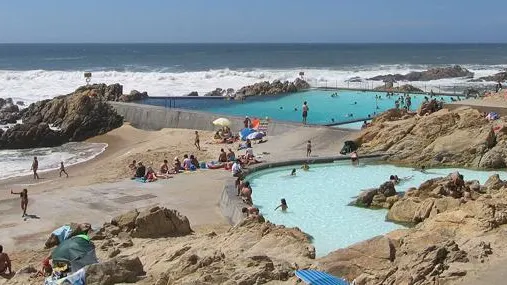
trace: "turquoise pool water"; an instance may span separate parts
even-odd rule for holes
[[[309,108],[308,123],[317,124],[326,124],[366,118],[395,107],[395,101],[402,93],[387,99],[385,92],[366,92],[341,90],[337,91],[312,90],[285,95],[248,97],[245,101],[195,98],[191,99],[183,97],[170,102],[161,98],[150,98],[143,100],[144,104],[163,106],[197,110],[227,115],[257,117],[261,118],[268,117],[275,120],[300,122],[302,118],[301,109],[304,101],[308,102]],[[424,100],[425,95],[412,95],[412,110],[416,110]],[[450,97],[442,96],[443,100],[450,101]],[[330,97],[337,92],[338,96]],[[375,99],[378,95],[381,99]]]
[[[288,226],[295,226],[314,237],[314,243],[318,256],[323,256],[336,249],[348,246],[352,244],[403,227],[396,224],[385,221],[386,210],[371,210],[347,206],[362,189],[377,187],[388,179],[392,173],[402,177],[414,176],[412,179],[396,187],[397,191],[403,191],[412,186],[418,186],[423,182],[434,177],[445,176],[452,172],[457,170],[464,175],[465,180],[478,179],[482,185],[489,176],[495,173],[499,173],[502,179],[506,179],[507,175],[502,172],[473,171],[462,169],[431,169],[427,175],[408,168],[403,168],[390,165],[381,165],[375,164],[356,167],[352,166],[348,163],[341,162],[332,164],[312,165],[310,171],[306,172],[298,169],[296,177],[289,177],[290,171],[293,167],[277,168],[254,173],[247,179],[252,183],[254,204],[260,208],[262,214],[271,222]],[[289,208],[286,213],[274,210],[279,204],[281,198],[285,198]]]

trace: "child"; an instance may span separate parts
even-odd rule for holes
[[[65,169],[63,161],[62,161],[60,165],[60,172],[59,174],[61,178],[63,172],[64,174],[65,172],[67,179],[69,176]]]
[[[198,131],[195,131],[195,140],[194,144],[198,150],[201,150],[200,145],[200,140],[199,136]]]
[[[290,176],[296,176],[296,169],[294,169],[296,168],[292,169]]]
[[[307,145],[307,157],[310,157],[311,155],[312,150],[311,149],[312,147],[311,142],[312,141],[308,140]]]
[[[282,208],[280,209],[284,212],[286,212],[286,211],[288,208],[286,201],[283,197],[281,200],[281,204],[275,208],[275,212],[278,208]]]
[[[303,163],[303,166],[302,164],[301,169],[305,170],[303,171],[308,171],[310,168],[308,164],[307,163]]]
[[[27,190],[26,188],[21,191],[23,192],[16,193],[11,190],[11,194],[18,195],[20,195],[21,201],[21,208],[23,212],[22,218],[23,217],[24,217],[28,214],[26,214],[28,202],[28,197]]]

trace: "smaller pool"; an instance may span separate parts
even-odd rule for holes
[[[309,108],[308,123],[315,124],[326,124],[350,121],[354,119],[364,119],[395,107],[395,102],[402,94],[397,95],[387,98],[385,92],[369,92],[342,90],[338,91],[316,90],[283,95],[263,96],[254,96],[242,101],[208,97],[192,98],[186,97],[166,99],[153,97],[140,102],[144,104],[186,109],[197,110],[219,114],[238,116],[246,116],[263,118],[267,117],[281,121],[301,122],[301,108],[304,101],[308,102]],[[412,110],[416,110],[425,99],[425,95],[410,95],[412,99]],[[438,97],[445,101],[451,101],[449,96]]]
[[[426,174],[407,168],[398,167],[390,165],[362,165],[358,167],[351,166],[347,161],[333,164],[312,165],[310,171],[306,172],[299,170],[294,178],[289,176],[292,167],[279,168],[266,170],[254,173],[247,178],[252,183],[254,204],[259,207],[263,215],[273,223],[299,228],[314,237],[314,243],[318,256],[323,256],[334,250],[348,246],[352,244],[403,227],[396,224],[385,221],[387,210],[373,210],[347,206],[362,189],[377,187],[388,179],[390,175],[395,174],[401,177],[413,176],[410,180],[396,187],[397,191],[403,191],[410,187],[417,187],[423,182],[431,178],[445,176],[456,170],[463,174],[466,180],[478,179],[482,185],[489,176],[497,172],[475,171],[460,169],[432,169]],[[289,207],[288,212],[273,211],[279,204],[281,198],[285,198]],[[501,179],[506,179],[507,175],[500,171]]]

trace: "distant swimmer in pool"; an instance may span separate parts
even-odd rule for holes
[[[290,176],[296,176],[296,170],[294,167],[291,172]]]
[[[284,212],[286,212],[286,211],[288,208],[286,201],[283,197],[281,200],[281,204],[275,208],[275,211],[280,208],[282,208],[280,209]]]
[[[278,108],[281,110],[283,110],[283,107],[281,106]]]
[[[302,170],[307,171],[310,169],[309,165],[307,163],[303,163],[303,165],[301,167]]]
[[[426,169],[424,165],[419,169],[414,169],[414,171],[418,171],[422,173],[427,174],[428,172],[427,173]]]

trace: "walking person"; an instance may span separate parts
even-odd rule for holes
[[[198,131],[195,131],[195,140],[194,144],[198,150],[201,150],[200,145],[200,140],[199,136]]]
[[[306,100],[303,104],[302,110],[303,124],[306,125],[307,123],[307,119],[309,108],[307,103]]]
[[[37,173],[38,167],[38,161],[37,157],[34,157],[34,159],[32,163],[31,170],[33,171],[33,175],[34,179],[39,179],[39,177]]]
[[[62,174],[63,173],[64,173],[68,179],[69,176],[65,169],[63,161],[62,161],[60,165],[60,170],[59,174],[61,178]]]
[[[307,143],[307,157],[310,157],[311,155],[312,149],[311,140],[308,140]]]

